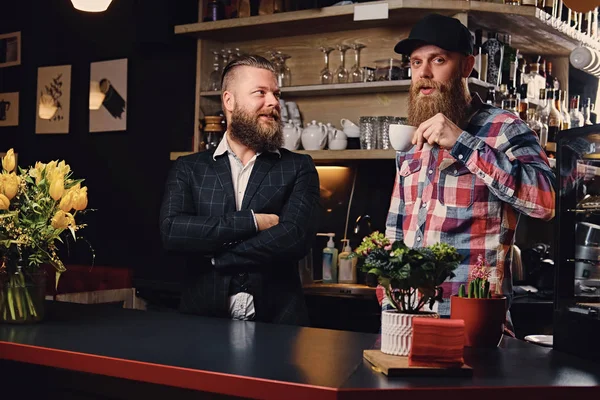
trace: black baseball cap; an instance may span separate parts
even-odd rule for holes
[[[434,45],[448,51],[461,53],[470,56],[473,52],[473,40],[470,32],[458,19],[438,14],[429,14],[416,23],[411,30],[408,38],[401,41],[394,46],[394,51],[399,54],[410,55],[417,48],[423,45]]]

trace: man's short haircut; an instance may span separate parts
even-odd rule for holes
[[[235,74],[235,70],[239,67],[246,66],[268,70],[275,74],[275,68],[273,64],[269,61],[263,57],[258,55],[246,55],[233,60],[226,65],[223,71],[221,81],[222,92],[223,91],[227,90],[231,83],[233,79]]]

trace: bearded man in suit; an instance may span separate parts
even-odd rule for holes
[[[245,56],[228,64],[222,74],[222,104],[227,120],[227,131],[216,149],[178,158],[169,174],[160,215],[161,236],[166,249],[185,253],[187,273],[181,297],[180,311],[199,315],[308,326],[308,316],[298,272],[298,260],[304,256],[313,243],[320,211],[318,174],[311,158],[282,148],[283,140],[279,101],[280,93],[273,65],[261,56]]]

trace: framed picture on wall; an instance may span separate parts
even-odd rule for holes
[[[97,62],[91,63],[90,76],[89,120],[90,128],[90,132],[123,131],[127,129],[127,74],[128,68],[127,59],[118,59],[109,61]]]
[[[19,92],[12,92],[10,93],[0,93],[0,127],[14,126],[18,126],[19,118]]]
[[[14,32],[12,33],[0,34],[0,68],[14,66],[21,64],[21,32]]]
[[[65,134],[69,132],[70,103],[71,81],[71,65],[43,67],[38,68],[37,96],[36,103],[36,134]]]

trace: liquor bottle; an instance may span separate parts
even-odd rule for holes
[[[550,107],[548,118],[548,143],[555,143],[557,133],[561,130],[562,124],[562,117],[560,113],[556,107],[554,100],[554,90],[548,90],[546,94],[547,100]]]
[[[546,88],[549,89],[560,89],[560,83],[556,77],[552,75],[552,64],[551,62],[547,62],[546,69]]]
[[[539,91],[538,107],[536,113],[536,117],[542,126],[542,131],[540,135],[540,143],[542,143],[542,137],[543,139],[543,147],[547,143],[548,133],[548,121],[551,107],[550,103],[546,98],[546,89],[542,87]]]
[[[540,76],[542,76],[545,80],[546,76],[546,60],[539,56],[538,59],[538,63],[540,64],[539,71]]]
[[[592,125],[591,116],[591,98],[587,98],[584,105],[582,107],[582,113],[584,116],[584,124],[587,125]]]
[[[570,129],[570,118],[567,107],[564,100],[565,95],[563,90],[555,89],[555,103],[558,109],[561,114],[562,125],[561,126],[561,130],[565,130]]]
[[[495,32],[488,32],[488,40],[481,47],[486,51],[488,55],[487,78],[487,82],[496,85],[500,85],[501,81],[501,68],[503,60],[503,56],[504,48],[498,39],[498,34]]]
[[[528,81],[528,85],[527,98],[531,100],[535,100],[540,92],[540,89],[545,88],[545,83],[546,83],[545,79],[539,74],[539,70],[540,64],[538,63],[534,63],[530,65],[530,72]]]
[[[576,95],[571,97],[570,113],[569,113],[571,124],[571,128],[583,127],[585,123],[585,118],[579,109],[580,103],[580,95]]]
[[[517,93],[518,107],[518,112],[519,116],[523,121],[527,121],[527,115],[529,111],[529,104],[525,91],[525,96],[523,96],[523,91]]]

